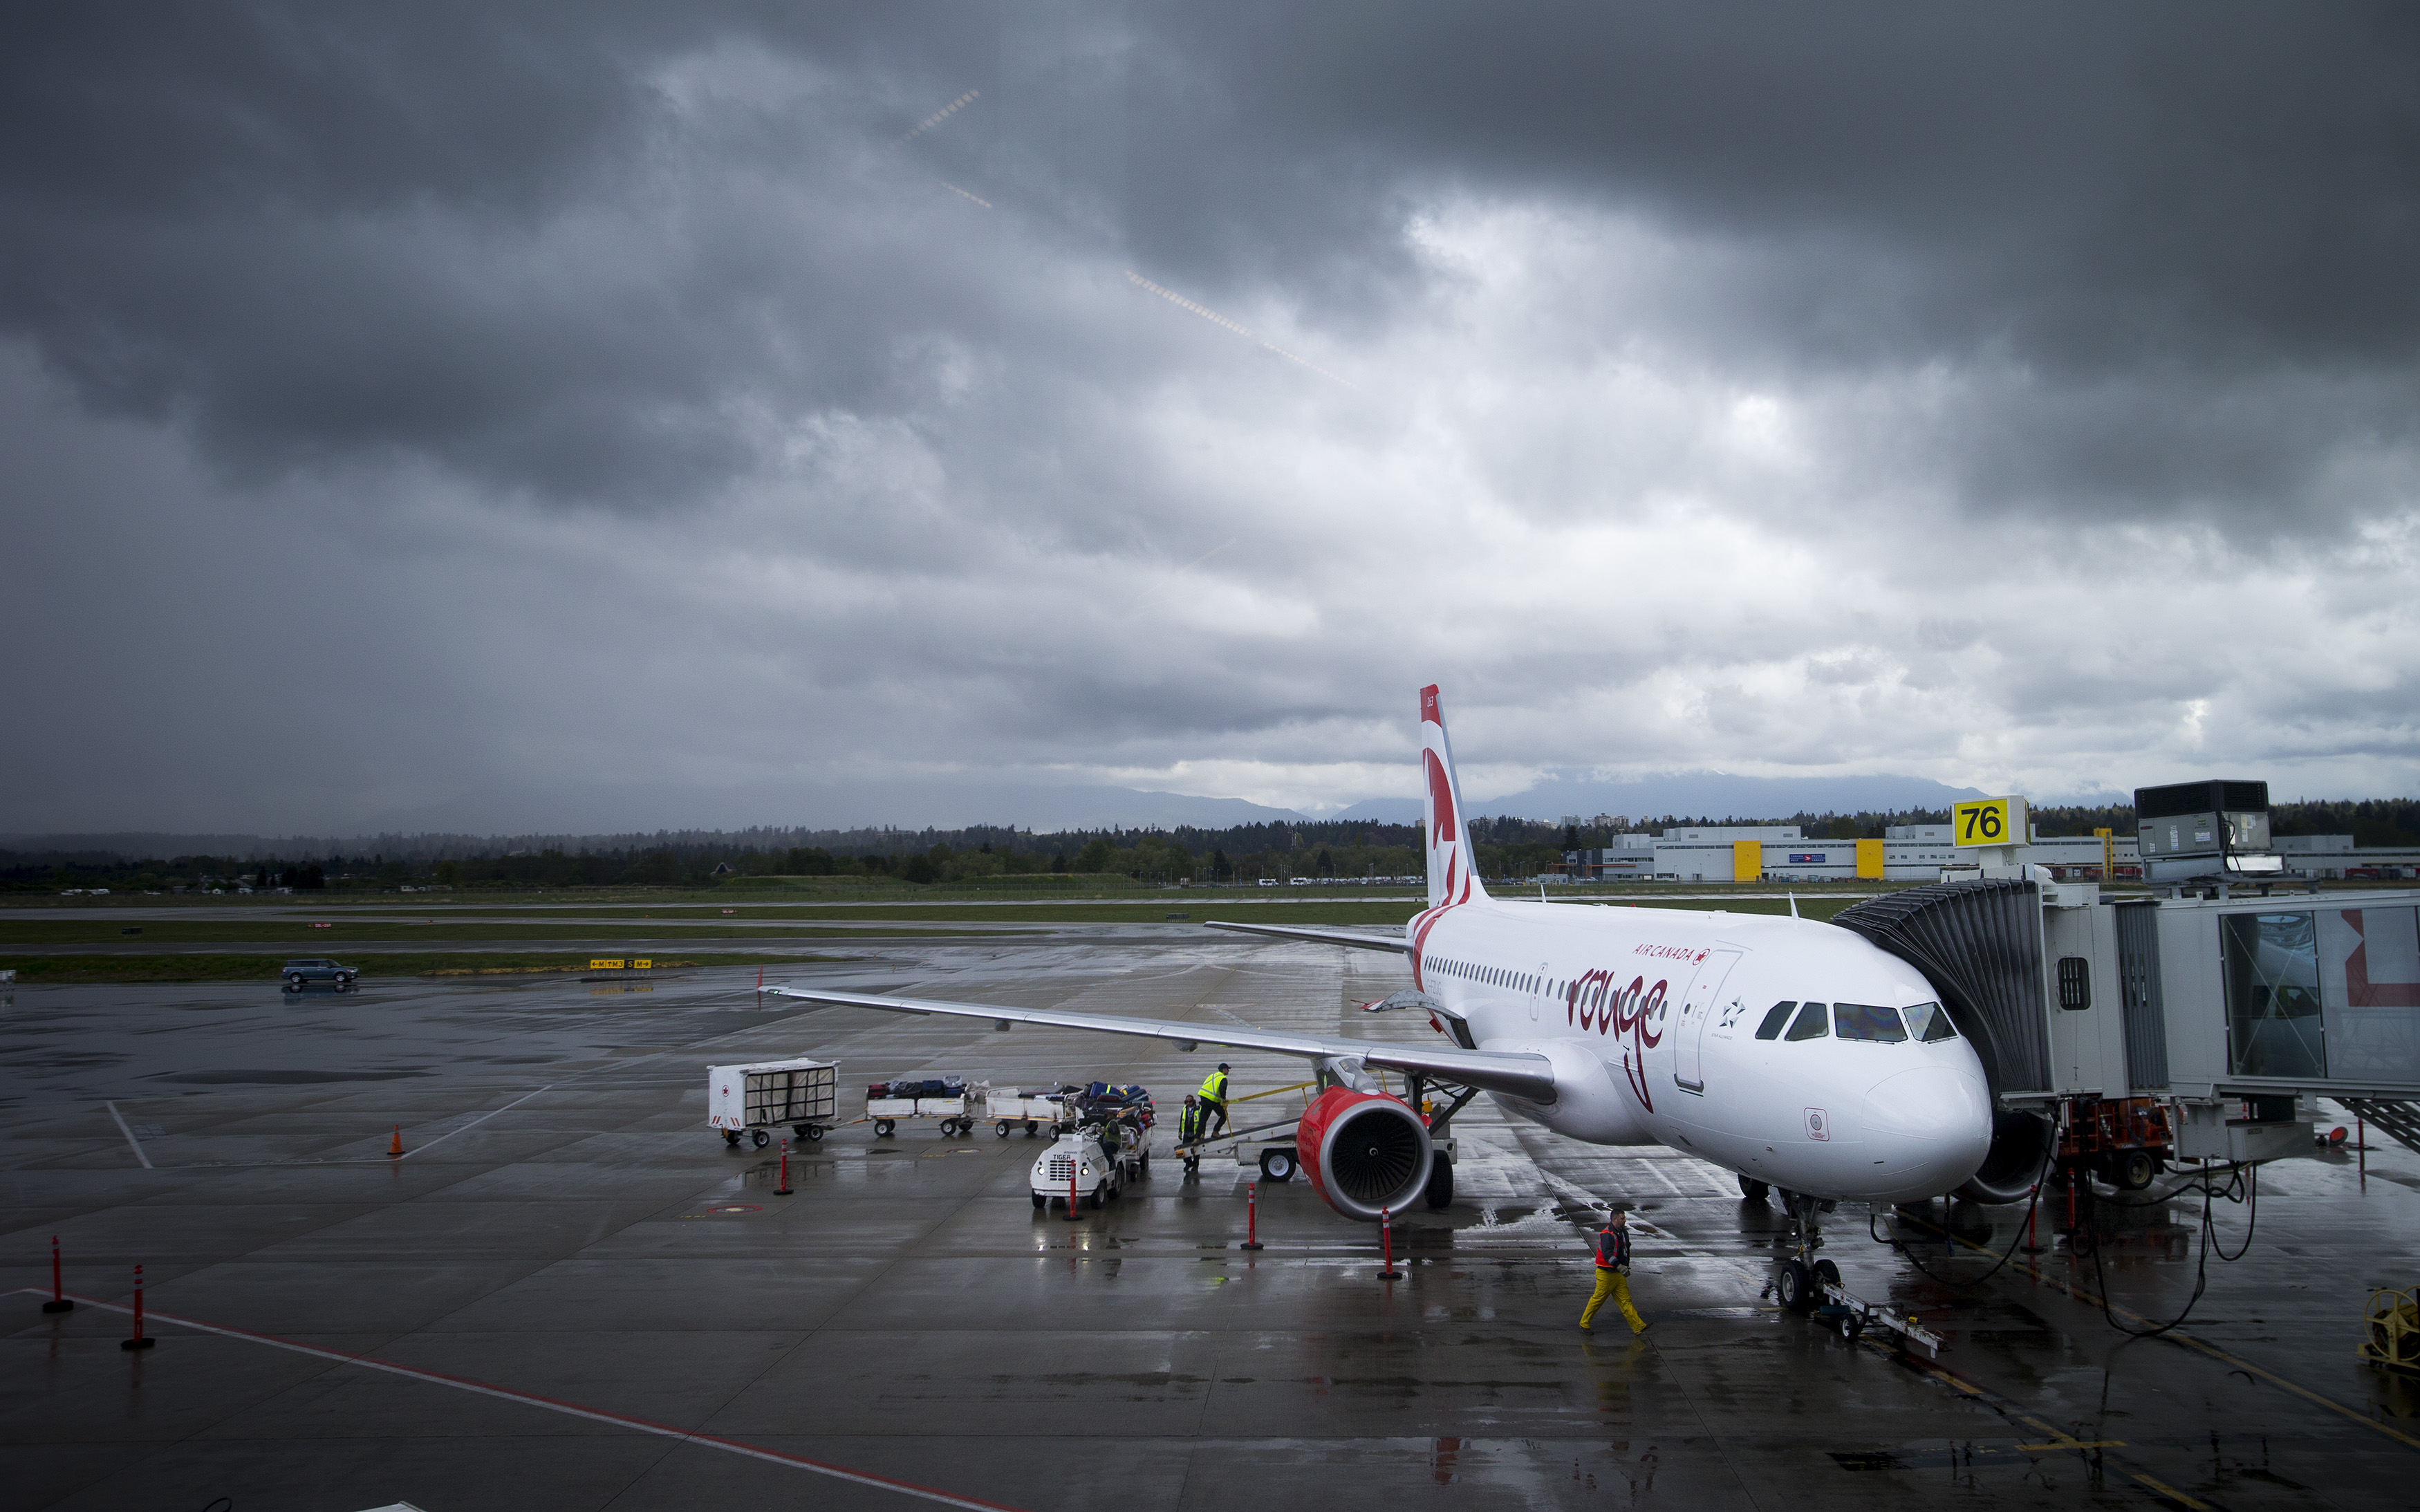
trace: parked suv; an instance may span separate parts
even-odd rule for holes
[[[290,991],[302,991],[306,985],[316,982],[333,984],[340,993],[352,991],[359,974],[357,969],[325,958],[302,958],[287,960],[282,968],[285,989]]]

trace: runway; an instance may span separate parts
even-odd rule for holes
[[[2414,1285],[2420,1158],[2395,1147],[2271,1165],[2244,1259],[2208,1262],[2208,1289],[2179,1338],[2129,1341],[2097,1305],[2165,1320],[2194,1288],[2198,1203],[2112,1215],[2098,1258],[2051,1234],[1976,1288],[2023,1214],[1937,1207],[1913,1257],[1872,1241],[1862,1207],[1831,1215],[1825,1249],[1853,1290],[1918,1315],[1949,1341],[1937,1365],[1822,1331],[1760,1296],[1786,1222],[1712,1166],[1668,1151],[1595,1149],[1507,1121],[1482,1100],[1464,1115],[1456,1206],[1405,1221],[1404,1281],[1380,1282],[1376,1232],[1333,1216],[1301,1182],[1261,1189],[1262,1252],[1241,1252],[1245,1171],[1214,1165],[1186,1183],[1174,1165],[1080,1222],[1032,1211],[1024,1176],[1037,1142],[851,1126],[792,1158],[793,1196],[775,1196],[776,1151],[730,1149],[703,1124],[706,1065],[799,1055],[839,1060],[847,1118],[871,1080],[948,1072],[1008,1084],[1136,1079],[1171,1109],[1218,1052],[756,999],[753,969],[706,967],[637,990],[573,981],[381,981],[356,995],[281,995],[274,984],[19,987],[0,1011],[0,1276],[7,1324],[0,1415],[14,1506],[288,1508],[638,1508],[728,1505],[1292,1508],[1449,1504],[1792,1508],[1931,1497],[1970,1505],[2406,1508],[2420,1458],[2420,1392],[2353,1360],[2368,1288]],[[1063,926],[1036,935],[851,941],[852,961],[795,970],[819,984],[1380,1038],[1425,1037],[1426,1025],[1356,1009],[1408,982],[1395,958],[1171,929]],[[1635,1203],[1642,1222],[1634,1288],[1652,1331],[1577,1333],[1597,1201]],[[1229,1052],[1238,1092],[1298,1081],[1296,1062]],[[136,1263],[158,1348],[120,1350]],[[55,1233],[77,1309],[43,1315]],[[2219,1231],[2232,1254],[2246,1214],[2222,1204]]]

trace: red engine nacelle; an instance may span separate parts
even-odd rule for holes
[[[1426,1125],[1413,1107],[1391,1095],[1332,1086],[1313,1101],[1298,1122],[1296,1149],[1305,1170],[1319,1195],[1341,1214],[1365,1221],[1378,1221],[1383,1208],[1402,1212],[1424,1194],[1435,1154]]]

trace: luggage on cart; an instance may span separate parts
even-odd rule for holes
[[[987,1083],[968,1084],[961,1076],[933,1078],[900,1078],[869,1086],[865,1117],[873,1121],[877,1137],[893,1134],[900,1121],[938,1119],[943,1136],[970,1134],[977,1119],[985,1115],[989,1089]]]

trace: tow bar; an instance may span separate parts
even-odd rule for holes
[[[1843,1338],[1854,1342],[1868,1328],[1879,1328],[1898,1335],[1901,1347],[1921,1348],[1929,1357],[1937,1359],[1944,1341],[1913,1317],[1903,1317],[1857,1298],[1838,1283],[1826,1279],[1819,1283],[1821,1294],[1829,1300],[1811,1314],[1815,1319],[1838,1330]]]

